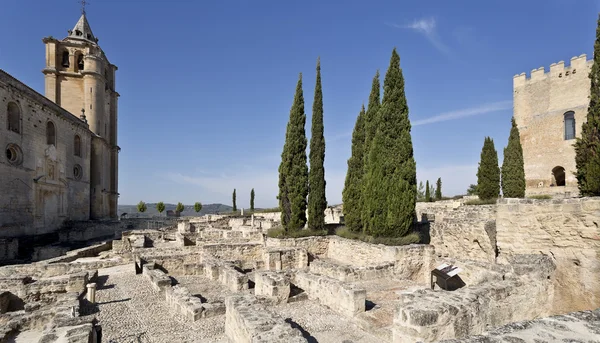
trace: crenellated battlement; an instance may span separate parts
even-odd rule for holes
[[[585,72],[587,76],[586,68],[594,62],[591,60],[587,60],[586,53],[579,56],[575,56],[570,59],[570,65],[566,67],[564,60],[550,65],[550,70],[546,73],[544,66],[532,70],[528,78],[525,72],[518,74],[513,77],[513,84],[514,88],[549,78],[554,78],[565,79],[578,73]]]

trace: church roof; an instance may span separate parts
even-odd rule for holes
[[[94,43],[98,43],[98,39],[94,36],[86,16],[84,12],[78,21],[73,29],[68,31],[70,36],[66,37],[70,39],[86,40]]]

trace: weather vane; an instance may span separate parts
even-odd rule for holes
[[[83,0],[78,1],[80,2],[82,6],[81,11],[84,16],[86,14],[85,7],[88,3],[89,5],[89,1]]]

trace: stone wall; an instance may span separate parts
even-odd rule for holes
[[[553,280],[555,293],[551,315],[581,310],[590,310],[600,307],[600,246],[600,198],[582,198],[578,199],[552,200],[506,199],[499,201],[497,212],[497,241],[499,252],[499,261],[508,264],[513,257],[524,254],[542,254],[552,257],[557,267]]]
[[[292,328],[290,324],[286,323],[282,317],[269,310],[266,305],[262,304],[253,296],[249,295],[228,297],[225,302],[226,306],[225,334],[229,342],[242,343],[297,343],[306,341],[299,330]]]
[[[346,316],[351,317],[365,311],[366,299],[366,290],[358,288],[352,284],[346,283],[340,281],[326,276],[322,276],[303,272],[296,272],[292,278],[292,283],[305,291],[309,298],[316,300],[320,303]]]
[[[549,279],[554,273],[554,266],[550,258],[537,255],[516,262],[511,272],[506,274],[503,279],[474,286],[461,288],[452,292],[423,289],[402,294],[394,316],[393,343],[405,343],[418,341],[433,342],[444,339],[461,338],[482,333],[489,328],[513,322],[547,315],[551,305],[553,293],[552,283]]]
[[[327,260],[318,259],[310,262],[310,272],[312,273],[330,277],[342,281],[346,282],[364,280],[370,280],[388,277],[392,277],[394,273],[395,264],[391,262],[378,265],[374,265],[366,267],[355,267],[348,265],[340,265]]]
[[[302,248],[267,248],[264,253],[264,268],[267,270],[280,270],[301,269],[307,267],[308,263],[308,255],[306,249]]]
[[[290,277],[284,273],[280,272],[257,272],[254,274],[255,282],[255,295],[265,297],[276,303],[286,303],[290,295]]]
[[[169,307],[174,311],[190,321],[196,321],[200,319],[220,315],[225,314],[225,305],[222,303],[202,303],[200,298],[191,294],[187,288],[177,285],[165,288],[165,299]]]
[[[241,243],[237,244],[206,244],[201,247],[201,250],[204,255],[211,258],[215,258],[227,261],[240,261],[244,264],[244,268],[249,267],[249,268],[253,267],[255,263],[263,260],[263,256],[264,248],[263,244],[255,243]]]
[[[144,264],[142,267],[143,272],[142,273],[150,282],[154,290],[158,292],[163,292],[167,288],[171,287],[172,282],[169,276],[161,270],[156,268],[154,262],[149,264]]]
[[[450,208],[440,209],[435,212],[435,221],[430,223],[430,244],[435,247],[435,251],[437,256],[445,258],[456,258],[490,262],[494,263],[496,256],[496,235],[495,231],[496,205],[466,205],[455,208]],[[428,209],[430,215],[434,210]]]
[[[582,125],[586,120],[587,108],[589,103],[590,81],[588,75],[593,63],[584,54],[571,58],[570,65],[566,67],[563,61],[551,65],[549,72],[545,73],[544,68],[534,69],[529,79],[524,73],[515,76],[513,80],[514,96],[514,118],[519,129],[524,161],[527,192],[529,196],[529,189],[542,188],[550,189],[552,184],[556,185],[556,179],[553,175],[553,169],[557,167],[564,168],[563,176],[566,180],[566,187],[572,187],[577,186],[577,181],[573,173],[575,169],[575,152],[573,147],[574,139],[565,139],[565,122],[564,113],[574,111],[576,137],[580,137]]]
[[[306,249],[309,255],[313,256],[326,256],[328,251],[329,245],[329,236],[313,236],[313,237],[281,239],[273,238],[266,238],[266,247],[300,247]]]
[[[0,194],[7,195],[0,198],[0,237],[15,237],[48,233],[58,229],[66,219],[87,220],[90,216],[90,184],[91,132],[87,124],[4,72],[0,70],[0,122],[2,126],[0,138],[0,145],[3,153],[0,159]],[[19,115],[16,132],[7,128],[9,103],[12,108],[16,108]],[[55,130],[55,144],[49,144],[46,135],[47,122],[53,123]],[[74,140],[76,134],[81,138],[81,157],[74,154]],[[74,178],[74,170],[76,165],[81,166],[81,179]],[[14,160],[9,160],[6,151],[10,145]]]

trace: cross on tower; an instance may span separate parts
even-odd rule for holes
[[[86,14],[85,7],[85,6],[89,4],[89,1],[83,0],[78,1],[80,2],[82,6],[81,11],[84,16]]]

